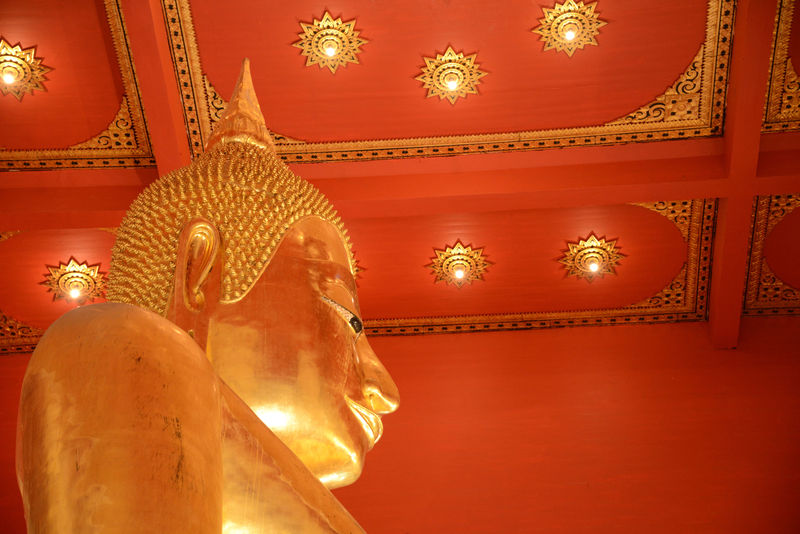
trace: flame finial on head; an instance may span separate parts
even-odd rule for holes
[[[253,144],[274,152],[276,147],[268,130],[255,93],[251,76],[249,59],[245,58],[242,64],[241,70],[231,98],[224,111],[221,120],[213,127],[213,133],[206,143],[205,152],[210,151],[216,144],[235,141]]]

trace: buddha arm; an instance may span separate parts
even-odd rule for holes
[[[17,432],[17,475],[21,490],[29,534],[92,533],[110,534],[163,533],[219,534],[221,530],[222,472],[219,382],[200,348],[184,333],[164,318],[132,306],[108,303],[76,309],[59,319],[46,333],[32,357],[23,383]]]

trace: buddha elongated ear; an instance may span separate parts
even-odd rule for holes
[[[218,298],[219,290],[218,286],[219,276],[210,276],[220,254],[221,238],[216,226],[205,218],[194,218],[185,225],[179,237],[173,291],[168,308],[167,317],[187,331],[193,328],[194,320],[190,317],[199,313]]]

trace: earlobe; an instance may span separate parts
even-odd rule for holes
[[[194,334],[195,339],[203,347],[204,341],[205,322],[201,316],[207,315],[208,307],[213,305],[219,295],[218,276],[213,276],[212,271],[218,260],[221,247],[221,236],[214,224],[203,218],[194,218],[185,225],[179,237],[174,279],[173,290],[167,310],[167,318],[183,329]]]
[[[205,305],[205,299],[204,286],[216,260],[219,249],[219,234],[217,230],[209,221],[202,219],[193,219],[184,229],[179,240],[179,250],[178,259],[184,262],[183,293],[184,306],[193,311],[201,311]],[[185,249],[185,254],[181,254],[181,248]]]

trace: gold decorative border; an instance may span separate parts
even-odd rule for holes
[[[64,149],[31,150],[12,150],[0,149],[0,171],[7,170],[69,168],[95,168],[151,166],[156,164],[151,149],[133,62],[122,12],[118,0],[104,0],[109,27],[113,40],[121,75],[124,91],[120,109],[105,131],[86,141]]]
[[[645,108],[650,108],[649,120],[641,120],[637,114],[629,120],[625,117],[607,124],[589,127],[472,135],[316,143],[308,143],[276,138],[276,146],[281,159],[292,162],[310,162],[388,159],[491,152],[501,152],[579,146],[605,145],[721,135],[722,131],[734,13],[734,0],[709,0],[705,42],[687,70],[697,86],[688,93],[674,89],[688,74],[682,74],[677,83]],[[194,155],[201,154],[219,105],[224,102],[210,86],[203,73],[193,25],[189,0],[161,0],[179,89],[181,93],[190,146]],[[697,111],[677,121],[671,112],[688,105],[697,107]],[[660,119],[654,115],[662,108],[671,107]]]
[[[32,352],[43,334],[43,330],[26,325],[4,314],[0,310],[0,354]]]
[[[530,312],[507,314],[365,320],[365,331],[372,336],[418,335],[427,334],[509,330],[523,330],[571,326],[662,323],[705,320],[707,316],[707,306],[710,283],[710,267],[717,206],[717,199],[692,200],[644,203],[634,204],[664,215],[674,223],[687,241],[687,261],[677,276],[665,288],[655,295],[637,303],[622,308],[598,310],[576,310],[556,312]]]
[[[775,24],[773,46],[770,64],[769,82],[766,99],[764,122],[762,126],[762,132],[779,132],[796,130],[800,129],[800,108],[797,101],[800,96],[800,88],[797,83],[797,76],[793,68],[792,61],[788,54],[795,0],[778,0],[778,5]],[[794,106],[787,109],[787,96],[793,96]]]
[[[781,281],[772,271],[763,255],[763,249],[767,238],[775,226],[787,215],[800,206],[800,194],[762,196],[756,197],[751,237],[750,256],[748,267],[744,309],[744,315],[791,315],[800,314],[800,288],[795,288]]]

